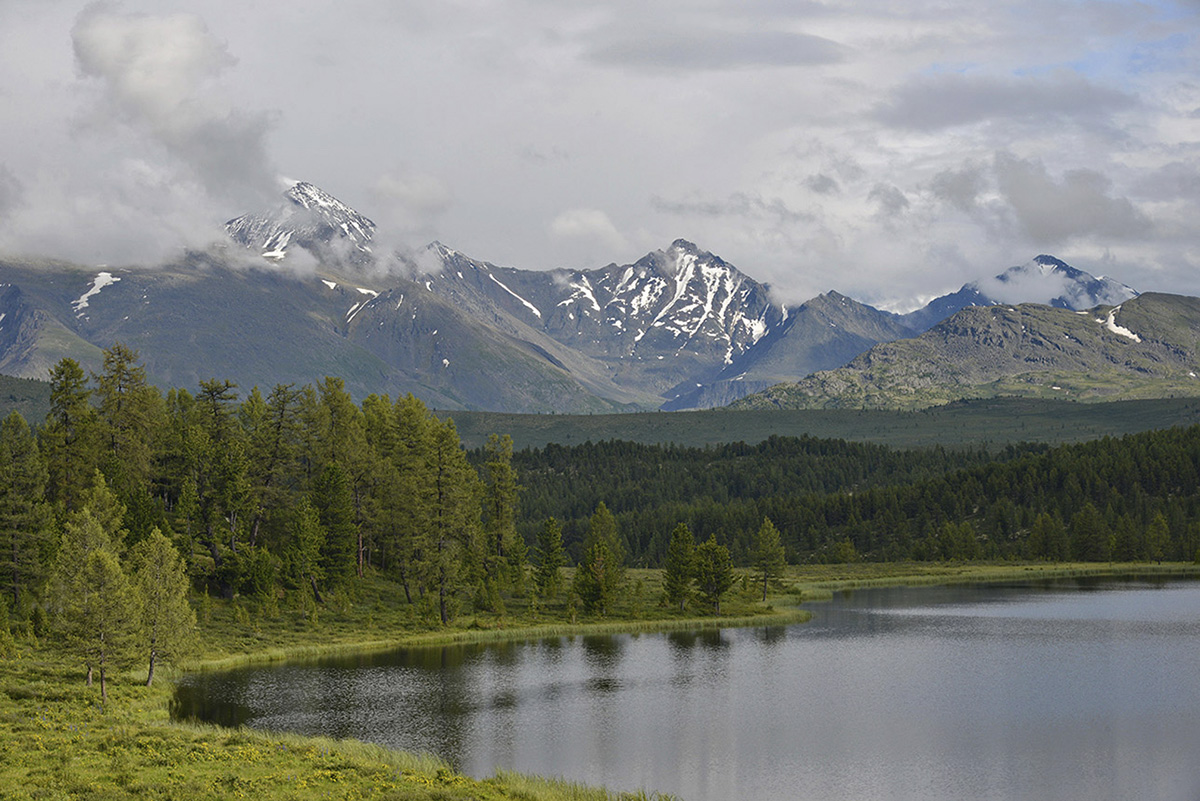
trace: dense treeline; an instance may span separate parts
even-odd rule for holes
[[[546,516],[563,520],[564,535],[575,557],[594,508],[604,502],[621,521],[628,551],[636,564],[659,565],[665,557],[669,536],[676,523],[684,520],[702,539],[714,534],[729,543],[739,563],[747,561],[749,535],[768,514],[751,521],[738,511],[787,497],[859,492],[873,487],[910,484],[945,475],[953,471],[1047,450],[1044,445],[1010,446],[993,455],[986,448],[950,450],[939,447],[917,450],[897,450],[878,445],[817,438],[773,436],[757,444],[734,443],[700,448],[612,441],[568,447],[553,444],[516,453],[512,459],[522,483],[522,517],[518,527],[528,539]],[[484,458],[481,450],[471,455],[477,460]]]
[[[203,594],[256,596],[268,604],[285,597],[313,613],[325,598],[372,570],[394,579],[419,619],[447,622],[462,608],[497,610],[507,596],[524,594],[527,553],[514,525],[518,491],[508,438],[492,438],[477,471],[467,459],[451,420],[441,421],[411,395],[396,401],[373,394],[357,406],[337,378],[312,386],[279,385],[265,396],[255,387],[243,397],[229,381],[202,381],[197,392],[171,388],[165,395],[149,383],[135,352],[119,344],[105,351],[102,370],[89,378],[75,361],[65,358],[51,370],[51,409],[36,432],[16,411],[0,424],[0,609],[0,639],[9,632],[8,613],[27,631],[69,643],[90,667],[128,659],[135,639],[141,638],[149,662],[170,654],[157,621],[135,624],[171,590],[173,604],[191,588]],[[178,582],[160,577],[178,561]],[[105,653],[93,653],[97,642],[108,643]]]
[[[1006,448],[1000,452],[895,451],[877,446],[806,439],[773,439],[756,446],[737,445],[700,449],[612,442],[524,451],[514,457],[526,490],[523,505],[531,516],[556,515],[564,520],[564,537],[575,540],[581,512],[592,498],[603,497],[613,510],[634,561],[655,565],[663,563],[674,526],[684,522],[699,539],[716,534],[742,565],[752,562],[752,537],[766,518],[779,527],[790,561],[998,559],[1107,560],[1193,559],[1200,544],[1200,427],[1171,429],[1050,449],[1036,445]]]

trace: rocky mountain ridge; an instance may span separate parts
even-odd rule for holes
[[[526,411],[613,411],[636,408],[686,409],[721,405],[781,382],[840,367],[875,345],[915,336],[931,316],[956,313],[965,303],[996,303],[996,292],[1054,289],[1046,300],[1063,305],[1136,293],[1043,255],[988,282],[975,282],[911,315],[892,315],[832,291],[793,308],[773,301],[770,290],[719,257],[682,238],[631,263],[586,270],[535,271],[496,266],[434,241],[421,254],[374,254],[375,225],[370,219],[309,183],[292,184],[278,208],[229,220],[227,230],[258,266],[214,252],[196,253],[149,270],[0,262],[0,372],[40,378],[64,354],[93,367],[102,348],[118,340],[138,348],[156,382],[187,386],[216,375],[248,386],[317,381],[325,375],[343,375],[354,394],[414,392],[434,407]],[[299,270],[287,268],[300,248],[311,255]]]

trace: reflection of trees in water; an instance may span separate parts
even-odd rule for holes
[[[703,629],[705,630],[682,631],[667,632],[667,639],[674,656],[687,656],[699,647],[708,650],[720,650],[728,647],[730,644],[722,629]]]

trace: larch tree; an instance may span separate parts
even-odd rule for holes
[[[76,360],[63,358],[50,371],[51,395],[50,411],[38,435],[40,448],[45,458],[48,472],[47,496],[51,501],[61,505],[66,512],[74,511],[80,504],[80,497],[100,463],[100,444],[97,412],[90,403],[92,392],[87,387],[87,377]]]
[[[112,534],[85,506],[70,515],[64,526],[60,544],[50,579],[49,592],[50,608],[56,628],[68,643],[75,645],[82,635],[77,625],[77,618],[71,612],[72,606],[89,590],[82,570],[89,556],[95,551],[101,550],[116,554]],[[87,684],[92,685],[94,664],[84,652]]]
[[[197,618],[188,601],[189,582],[182,562],[177,551],[168,538],[156,527],[147,538],[136,545],[132,552],[132,577],[141,611],[140,632],[141,648],[148,661],[147,687],[152,684],[156,665],[160,662],[173,660],[187,652],[193,645]]]
[[[727,548],[717,542],[714,535],[696,547],[694,578],[700,598],[710,605],[716,613],[720,614],[720,599],[731,587],[734,580],[731,557]]]
[[[786,565],[785,553],[779,531],[769,518],[764,518],[751,543],[751,564],[760,576],[762,584],[762,601],[766,601],[769,580],[778,577]]]
[[[527,548],[516,528],[516,521],[519,491],[515,469],[512,465],[512,437],[491,434],[485,446],[483,518],[485,546],[484,566],[489,579],[503,589],[510,589],[519,595],[524,591],[525,570],[527,559]]]
[[[127,667],[134,652],[138,618],[136,596],[115,554],[105,548],[97,548],[88,553],[78,573],[76,591],[69,596],[63,609],[69,643],[89,667],[89,677],[93,666],[99,671],[101,700],[107,702],[107,674],[109,669]]]
[[[23,417],[14,411],[0,423],[0,587],[11,599],[12,609],[17,609],[23,593],[32,592],[45,576],[45,565],[50,561],[53,525],[51,509],[44,499],[48,476],[34,437]]]
[[[332,462],[324,468],[314,483],[311,498],[325,535],[320,554],[320,567],[328,586],[342,585],[355,574],[356,566],[355,554],[357,539],[353,494],[345,472],[337,462]]]
[[[147,383],[145,367],[138,363],[138,352],[119,343],[103,351],[102,373],[93,376],[97,384],[95,394],[99,401],[100,433],[104,455],[103,470],[120,496],[126,495],[149,483],[157,436],[163,428],[164,410],[161,396],[156,388]]]
[[[695,555],[695,544],[692,532],[685,523],[678,523],[673,530],[668,546],[663,569],[663,583],[668,604],[678,607],[681,612],[691,594],[691,584],[693,575]]]
[[[572,590],[580,597],[586,612],[608,615],[615,603],[620,569],[606,539],[599,538],[585,551],[583,559],[576,569]]]
[[[467,460],[452,420],[442,422],[432,421],[430,460],[433,487],[428,549],[429,586],[436,591],[438,612],[442,623],[446,624],[452,616],[455,597],[466,587],[472,586],[482,571],[479,552],[480,504],[481,487],[478,476]]]
[[[566,559],[563,547],[561,526],[555,518],[551,517],[545,521],[539,535],[535,552],[536,566],[534,576],[535,585],[543,598],[552,598],[558,593],[561,583],[561,568],[565,565]]]

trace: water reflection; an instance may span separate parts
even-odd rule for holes
[[[1200,723],[1200,587],[1194,584],[1091,580],[1042,585],[863,590],[813,607],[814,621],[802,626],[647,634],[550,638],[541,641],[434,648],[189,677],[179,688],[174,712],[216,722],[356,737],[410,750],[437,752],[474,775],[489,776],[497,767],[556,775],[624,790],[646,787],[697,801],[721,799],[1200,798],[1200,770],[1194,758]]]

